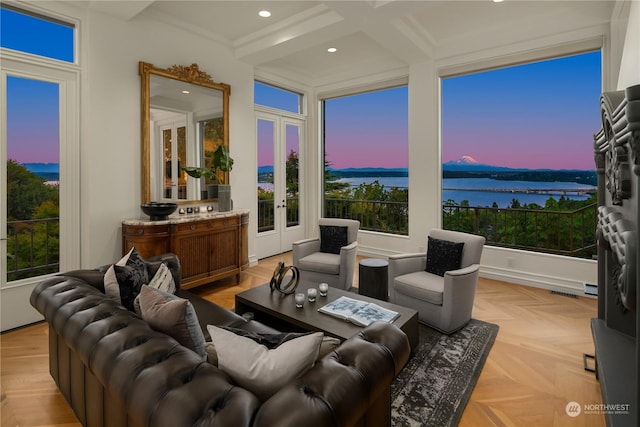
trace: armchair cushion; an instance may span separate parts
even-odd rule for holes
[[[339,255],[323,252],[315,252],[299,260],[298,268],[302,270],[336,275],[340,273],[340,257]]]
[[[394,279],[394,283],[396,291],[413,298],[431,303],[435,305],[442,305],[443,301],[444,280],[440,277],[431,273],[424,271],[418,271],[399,276]]]
[[[348,226],[320,225],[320,240],[321,244],[320,251],[325,253],[340,254],[340,249],[348,244]]]
[[[435,274],[439,276],[443,277],[446,271],[455,270],[460,268],[464,243],[462,242],[454,242],[438,239],[428,236],[428,243],[426,267],[426,272]]]

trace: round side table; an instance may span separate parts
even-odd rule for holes
[[[388,261],[383,259],[371,258],[365,258],[359,262],[359,294],[364,295],[381,300],[386,301],[388,300]]]

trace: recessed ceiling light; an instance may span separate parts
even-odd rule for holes
[[[258,16],[266,18],[271,16],[271,12],[267,10],[262,10],[258,12]]]
[[[499,3],[505,1],[503,0],[493,0],[494,3]]]
[[[327,49],[327,52],[332,53],[336,52],[337,50],[337,48],[333,47],[331,47]]]
[[[191,92],[187,90],[183,90],[182,93],[184,94],[188,94]]]

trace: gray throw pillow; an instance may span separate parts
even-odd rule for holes
[[[142,318],[154,329],[172,337],[182,345],[196,352],[206,360],[207,354],[205,347],[205,339],[196,314],[191,302],[167,292],[147,286],[143,286],[140,295],[140,306]]]

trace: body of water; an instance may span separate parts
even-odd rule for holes
[[[567,193],[564,197],[575,200],[585,200],[589,198],[589,194],[579,194],[578,191],[595,191],[596,187],[572,182],[509,181],[486,178],[449,178],[443,180],[443,201],[452,200],[459,204],[464,200],[468,201],[470,206],[492,206],[494,202],[500,207],[508,207],[515,198],[522,204],[530,204],[535,203],[543,207],[548,197],[553,197],[557,200],[562,196],[562,190],[576,191],[576,193]],[[356,187],[363,183],[369,184],[377,181],[387,189],[392,187],[403,188],[408,188],[408,177],[358,177],[356,178],[341,178],[335,182],[347,182],[351,187]],[[544,194],[536,193],[535,190],[550,190]]]

